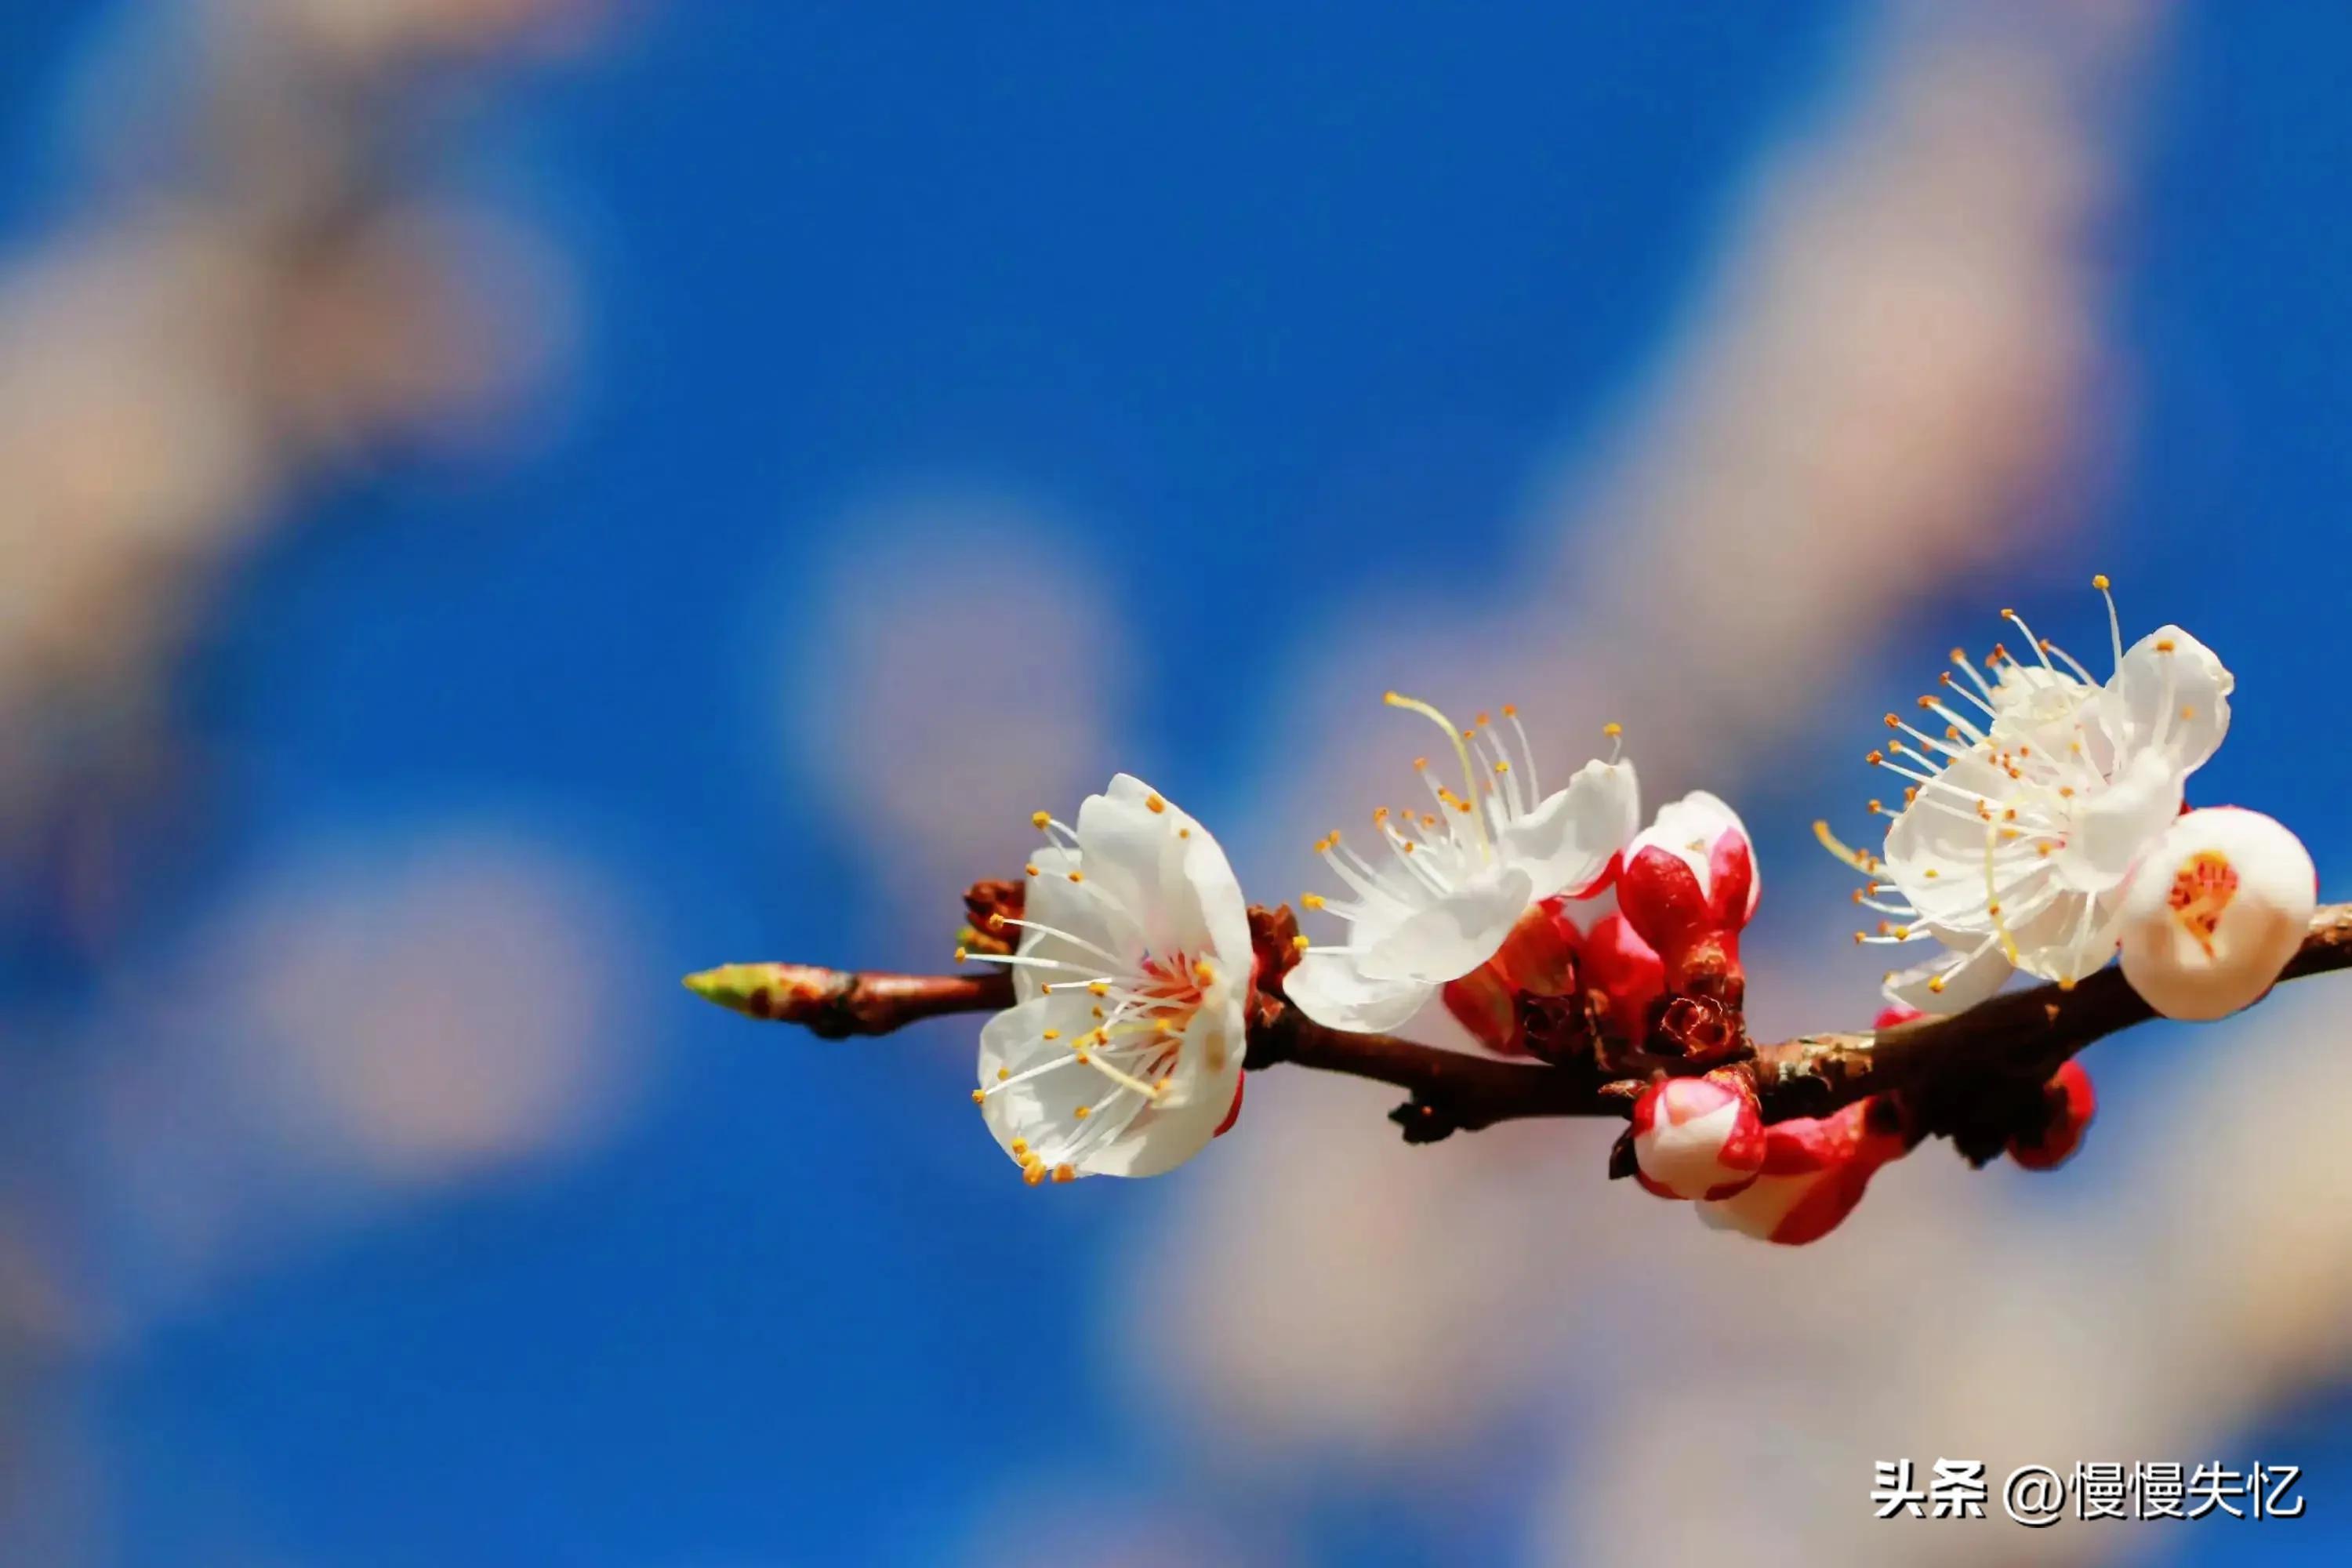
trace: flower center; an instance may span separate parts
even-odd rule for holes
[[[2240,878],[2229,859],[2219,852],[2205,849],[2193,855],[2178,868],[2168,900],[2172,917],[2197,941],[2208,958],[2213,955],[2213,939],[2221,915],[2236,896]]]

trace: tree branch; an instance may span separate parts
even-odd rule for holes
[[[2060,1065],[2087,1045],[2156,1016],[2112,966],[2068,990],[2052,984],[1998,995],[1962,1013],[1885,1031],[1815,1034],[1757,1047],[1739,1068],[1751,1075],[1767,1121],[1820,1116],[1874,1094],[1901,1091],[1919,1133],[1949,1136],[1970,1159],[1990,1158],[2011,1131],[2030,1118],[2042,1086]],[[1415,1142],[1529,1117],[1622,1116],[1654,1074],[1693,1071],[1684,1058],[1618,1055],[1607,1071],[1587,1059],[1558,1066],[1496,1059],[1383,1036],[1329,1030],[1268,994],[1252,1018],[1247,1065],[1255,1070],[1285,1063],[1371,1079],[1407,1090],[1412,1100],[1393,1116]],[[688,977],[697,994],[753,1017],[801,1024],[824,1037],[884,1034],[929,1016],[1010,1006],[1013,988],[1002,971],[945,976],[846,972],[797,964],[738,964]],[[2352,903],[2322,906],[2283,980],[2352,967]]]

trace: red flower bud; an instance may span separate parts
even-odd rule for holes
[[[1905,1152],[1908,1143],[1893,1106],[1883,1095],[1860,1101],[1825,1118],[1792,1120],[1766,1127],[1764,1155],[1757,1178],[1728,1199],[1701,1204],[1698,1212],[1706,1223],[1783,1245],[1803,1245],[1828,1234],[1858,1205],[1870,1179],[1881,1166]]]
[[[2069,1059],[2047,1083],[2043,1099],[2045,1121],[2033,1136],[2011,1136],[2007,1144],[2008,1154],[2021,1166],[2036,1171],[2052,1170],[2063,1163],[2079,1149],[2095,1112],[2095,1098],[2090,1076],[2078,1061]]]
[[[1516,993],[1491,962],[1441,987],[1440,997],[1449,1014],[1479,1042],[1494,1051],[1508,1055],[1525,1055],[1526,1047],[1519,1021]]]
[[[1755,871],[1752,844],[1737,815],[1717,797],[1699,791],[1661,809],[1654,825],[1632,840],[1617,888],[1621,910],[1635,933],[1660,955],[1670,989],[1737,997],[1742,985],[1737,940],[1756,906],[1760,889]]]
[[[1657,953],[1634,932],[1622,912],[1612,912],[1596,922],[1585,938],[1579,979],[1589,993],[1599,998],[1598,1011],[1604,1032],[1621,1042],[1638,1043],[1647,1037],[1652,1005],[1664,993],[1664,967]]]
[[[1927,1016],[1925,1013],[1918,1009],[1898,1005],[1885,1007],[1874,1018],[1872,1026],[1874,1031],[1883,1031],[1897,1027]]]
[[[1745,1073],[1717,1071],[1699,1078],[1674,1078],[1655,1082],[1636,1100],[1632,1115],[1632,1141],[1640,1184],[1664,1198],[1719,1200],[1732,1196],[1755,1180],[1765,1157],[1765,1132],[1756,1098]]]

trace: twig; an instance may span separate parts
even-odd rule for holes
[[[1948,1136],[1972,1159],[1990,1158],[2055,1069],[2086,1045],[2156,1016],[2112,967],[2067,990],[2052,984],[1999,995],[1961,1013],[1885,1031],[1816,1034],[1757,1047],[1743,1068],[1752,1075],[1767,1121],[1818,1116],[1874,1094],[1902,1091],[1921,1133]],[[1633,1058],[1608,1076],[1588,1062],[1555,1066],[1499,1060],[1382,1036],[1329,1030],[1270,997],[1252,1021],[1248,1064],[1255,1070],[1284,1063],[1373,1079],[1409,1091],[1412,1100],[1394,1116],[1416,1142],[1527,1118],[1623,1115],[1652,1073],[1691,1070],[1670,1058]],[[847,972],[795,964],[742,964],[690,976],[687,984],[703,996],[753,1016],[799,1024],[825,1037],[886,1033],[930,1016],[1010,1006],[1013,988],[1002,971],[941,977]],[[2322,906],[2283,980],[2352,967],[2352,903]]]

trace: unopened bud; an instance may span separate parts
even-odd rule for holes
[[[1757,1177],[1728,1199],[1700,1204],[1698,1213],[1706,1224],[1783,1245],[1805,1245],[1829,1233],[1857,1206],[1873,1174],[1908,1147],[1897,1116],[1884,1097],[1872,1097],[1822,1119],[1797,1119],[1766,1127],[1764,1153]]]
[[[2078,1061],[2070,1059],[2053,1076],[2043,1092],[2044,1122],[2034,1134],[2011,1136],[2006,1149],[2013,1162],[2030,1170],[2047,1171],[2064,1163],[2080,1147],[2095,1112],[2095,1098],[2090,1076]]]
[[[1765,1134],[1757,1100],[1744,1073],[1719,1071],[1697,1078],[1673,1078],[1654,1084],[1635,1101],[1632,1120],[1632,1144],[1637,1166],[1636,1178],[1645,1189],[1664,1198],[1718,1200],[1731,1197],[1754,1181],[1765,1157]]]
[[[1578,975],[1589,996],[1595,998],[1594,1012],[1603,1032],[1621,1044],[1637,1045],[1649,1035],[1651,1008],[1665,989],[1664,964],[1657,952],[1640,938],[1620,912],[1612,912],[1596,921],[1586,937]]]
[[[1760,891],[1750,839],[1736,813],[1713,795],[1698,791],[1662,808],[1655,821],[1629,844],[1618,889],[1621,910],[1633,930],[1662,959],[1669,989],[1717,995],[1737,1004],[1741,987],[1737,938],[1754,910]]]
[[[2158,1012],[2177,1019],[2209,1020],[2237,1011],[2263,996],[2303,943],[2316,904],[2316,875],[2310,856],[2292,831],[2267,816],[2238,807],[2192,810],[2178,818],[2147,853],[2126,886],[2122,910],[2121,965],[2126,981]]]

